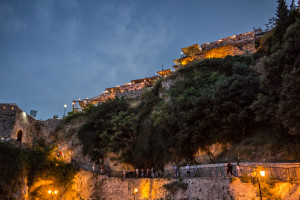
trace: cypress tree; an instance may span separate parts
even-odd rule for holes
[[[289,11],[286,3],[285,0],[277,0],[278,6],[277,5],[276,15],[277,19],[276,20],[276,24],[279,26],[284,25],[286,22],[288,18]]]

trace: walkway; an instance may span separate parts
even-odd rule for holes
[[[150,173],[148,175],[145,169],[143,174],[139,168],[139,173],[137,176],[135,171],[125,171],[125,178],[223,178],[227,176],[226,171],[226,163],[221,163],[217,164],[201,165],[190,166],[190,172],[189,176],[185,167],[181,167],[176,177],[174,170],[163,170],[165,171],[158,170],[154,170],[154,177],[152,177]],[[236,169],[236,163],[233,163],[233,176],[239,176],[246,175],[251,177],[253,170],[257,168],[257,164],[264,166],[265,176],[270,177],[277,180],[286,181],[292,180],[296,181],[300,181],[300,163],[252,163],[246,162],[244,163],[240,163],[240,168],[241,170],[239,174]],[[124,174],[123,171],[115,171],[105,168],[101,171],[99,165],[92,166],[88,164],[84,163],[78,163],[78,161],[75,165],[85,170],[95,173],[112,177],[124,178]],[[285,167],[280,167],[284,165]]]

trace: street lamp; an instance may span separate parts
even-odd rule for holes
[[[138,191],[138,189],[136,188],[134,188],[134,200],[135,200],[135,196]]]
[[[64,113],[63,117],[65,117],[66,107],[67,109],[67,104],[64,104]]]
[[[58,191],[57,190],[53,191],[49,190],[48,193],[49,194],[51,194],[52,198],[52,200],[53,200],[53,196],[56,195],[57,195]]]
[[[256,170],[255,172],[257,179],[259,187],[260,199],[261,200],[262,200],[261,188],[260,183],[261,177],[264,177],[265,175],[265,171],[261,170],[262,171]],[[258,172],[260,173],[257,173]]]

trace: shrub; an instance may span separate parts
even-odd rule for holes
[[[186,190],[188,186],[188,183],[180,182],[174,181],[176,182],[167,183],[169,184],[164,184],[163,187],[167,190],[172,194],[173,194],[180,189]]]

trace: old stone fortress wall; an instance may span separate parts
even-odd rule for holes
[[[173,67],[175,71],[185,66],[189,63],[196,60],[200,60],[208,58],[223,58],[229,55],[233,56],[236,55],[250,54],[255,52],[255,47],[254,42],[256,37],[258,37],[264,33],[259,29],[253,31],[245,33],[224,38],[214,42],[206,43],[200,45],[196,44],[180,49],[182,50],[181,57],[174,60],[175,65]],[[123,85],[119,85],[115,87],[106,88],[104,92],[96,97],[76,100],[73,101],[73,111],[80,111],[88,105],[90,104],[93,105],[107,101],[108,99],[112,99],[116,97],[123,97],[135,98],[141,94],[140,90],[146,87],[152,87],[157,79],[166,77],[172,74],[172,69],[165,69],[157,72],[157,76],[134,80],[130,82]]]
[[[62,120],[56,119],[49,119],[45,121],[35,119],[30,116],[25,112],[22,111],[16,104],[12,103],[5,103],[7,104],[0,103],[0,141],[10,141],[12,142],[17,140],[18,132],[20,139],[19,137],[21,143],[31,145],[35,141],[41,138],[45,139],[49,137],[50,133],[52,133],[60,122]]]

